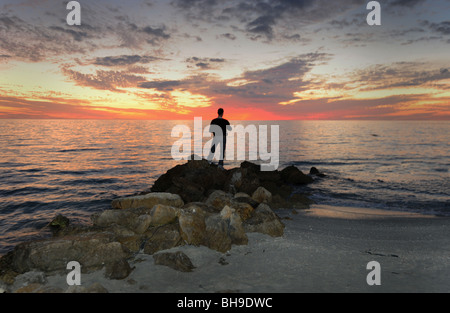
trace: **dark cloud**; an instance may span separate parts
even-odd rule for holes
[[[323,22],[334,16],[362,5],[359,0],[341,0],[337,1],[315,0],[255,0],[251,1],[239,0],[222,1],[196,0],[187,1],[183,0],[175,0],[171,2],[175,7],[180,8],[189,21],[196,21],[201,20],[221,26],[224,21],[229,21],[231,25],[247,34],[249,38],[255,40],[260,39],[270,41],[276,39],[286,40],[291,36],[292,40],[298,40],[297,36],[287,33],[287,29],[294,29],[298,31],[302,26],[310,24]],[[223,38],[229,38],[227,35]]]
[[[390,2],[390,5],[395,6],[401,6],[412,7],[420,3],[422,3],[426,1],[427,0],[394,0]]]
[[[436,23],[432,23],[428,22],[427,24],[429,25],[430,29],[434,31],[443,35],[450,35],[450,21],[442,21],[444,22]]]
[[[164,26],[157,27],[153,27],[149,26],[143,27],[143,28],[139,30],[143,32],[157,38],[168,39],[170,38],[170,34],[166,33],[166,26],[162,25]]]
[[[186,60],[187,63],[201,69],[216,69],[218,68],[220,63],[224,63],[226,59],[220,58],[206,58],[192,57],[187,59]]]
[[[177,81],[173,80],[174,81],[154,81],[148,82],[150,81],[143,82],[139,84],[139,87],[149,89],[155,89],[159,91],[172,91],[175,87],[179,87],[185,84],[181,81]]]
[[[220,37],[232,40],[236,40],[236,36],[230,33],[224,33],[226,34],[221,34]]]
[[[140,64],[147,64],[155,61],[160,60],[160,58],[151,56],[129,55],[123,55],[119,56],[115,56],[97,57],[93,63],[93,64],[98,65],[110,67],[119,66],[126,66],[135,64],[139,63]]]
[[[69,29],[58,26],[51,26],[50,29],[67,34],[71,36],[75,41],[81,41],[84,39],[91,38],[93,37],[86,32],[72,29]]]

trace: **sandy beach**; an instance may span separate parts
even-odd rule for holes
[[[183,251],[191,260],[195,268],[192,272],[180,272],[165,266],[155,265],[152,255],[138,254],[130,264],[136,269],[124,280],[111,280],[104,277],[104,270],[81,276],[81,287],[88,287],[97,282],[112,293],[131,293],[154,292],[164,293],[221,292],[256,293],[346,292],[450,292],[450,219],[408,213],[312,205],[310,210],[278,210],[277,214],[281,217],[286,227],[283,237],[274,238],[260,233],[248,233],[248,245],[235,245],[225,254],[207,248],[187,245],[170,249],[170,251]],[[369,286],[365,280],[370,271],[366,267],[371,260],[380,263],[381,285]],[[66,276],[56,275],[47,278],[46,285],[74,292],[77,287],[67,287]]]

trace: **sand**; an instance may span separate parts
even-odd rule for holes
[[[133,293],[150,292],[174,293],[212,292],[269,293],[330,292],[450,292],[450,219],[399,212],[324,206],[312,206],[310,210],[301,211],[283,210],[277,211],[286,226],[284,236],[276,238],[257,233],[248,233],[249,245],[235,246],[227,253],[223,254],[204,247],[186,246],[174,248],[168,251],[182,251],[189,257],[196,268],[191,273],[180,272],[165,266],[154,264],[152,255],[139,254],[131,265],[136,267],[125,280],[111,280],[104,278],[104,270],[88,274],[82,274],[81,279],[82,286],[100,283],[110,292],[116,293],[129,292]],[[377,261],[380,265],[380,285],[368,286],[366,279],[371,271],[366,268],[370,261]],[[66,276],[49,276],[47,284],[67,290]]]

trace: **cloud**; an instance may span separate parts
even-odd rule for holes
[[[172,91],[175,87],[179,87],[185,84],[181,81],[171,80],[173,81],[154,81],[148,82],[150,81],[142,82],[139,85],[140,88],[152,89],[155,89],[159,91]]]
[[[398,62],[390,64],[378,64],[364,69],[358,70],[351,75],[353,80],[362,81],[367,85],[363,90],[375,90],[395,88],[403,88],[423,86],[445,80],[450,79],[450,71],[446,68],[430,68],[431,65],[423,62]]]
[[[299,38],[287,32],[294,30],[298,31],[305,25],[323,22],[334,16],[353,9],[362,4],[357,0],[341,0],[337,1],[315,0],[255,0],[251,1],[239,0],[222,1],[200,0],[193,0],[189,1],[181,0],[173,0],[172,5],[180,9],[188,21],[204,21],[222,28],[228,23],[229,26],[244,32],[250,39],[271,41],[280,39],[285,40],[290,37],[294,40]]]
[[[221,38],[225,38],[231,40],[236,40],[236,36],[230,33],[225,33],[220,35]]]
[[[218,69],[220,64],[225,62],[225,59],[221,58],[206,58],[192,57],[187,59],[186,58],[186,63],[190,64],[190,66],[194,66],[197,68],[204,70],[211,69]]]
[[[173,81],[150,81],[139,84],[139,87],[154,89],[165,92],[170,92],[176,89],[188,90],[195,94],[201,94],[208,98],[214,98],[218,101],[234,102],[239,103],[245,107],[250,107],[256,104],[270,107],[277,106],[279,102],[294,99],[293,93],[305,89],[310,82],[304,79],[305,74],[309,72],[317,63],[326,62],[330,56],[322,53],[309,53],[292,58],[281,64],[264,69],[244,72],[240,76],[233,79],[222,80],[213,75],[205,74],[190,76],[185,79]],[[223,62],[223,59],[208,59],[209,63],[212,60]],[[202,61],[203,59],[193,57],[192,61]]]
[[[72,70],[69,66],[63,66],[62,69],[63,74],[70,78],[75,84],[80,86],[89,87],[102,90],[107,90],[119,92],[121,90],[117,88],[137,87],[141,81],[142,82],[146,80],[144,77],[131,74],[121,71],[111,71],[97,70],[95,74],[87,74],[81,73],[77,71]]]
[[[432,23],[428,22],[426,23],[430,28],[432,30],[443,35],[450,35],[450,21],[442,21],[444,22],[436,23]]]
[[[125,66],[137,64],[147,64],[155,61],[160,60],[160,58],[152,56],[129,55],[122,55],[118,56],[114,56],[98,57],[93,62],[93,64],[98,65],[109,67],[120,66]]]
[[[51,119],[55,118],[59,119],[64,118],[97,119],[113,119],[128,118],[133,115],[135,118],[152,119],[181,119],[185,117],[181,113],[172,111],[157,109],[118,108],[117,107],[99,106],[90,105],[78,100],[51,97],[43,100],[30,100],[13,97],[4,96],[0,96],[0,118],[22,118]]]

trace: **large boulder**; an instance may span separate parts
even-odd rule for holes
[[[302,172],[296,167],[292,165],[283,169],[280,173],[281,177],[283,181],[289,184],[295,184],[293,185],[313,183],[313,179],[309,176],[306,175]]]
[[[169,192],[178,194],[186,203],[191,202],[202,201],[210,189],[224,190],[227,182],[228,172],[219,168],[215,165],[209,164],[207,160],[201,159],[203,160],[191,160],[182,165],[178,165],[159,177],[155,182],[151,189],[154,192]]]
[[[112,201],[112,207],[115,209],[124,209],[143,208],[147,208],[151,209],[158,204],[166,205],[176,207],[180,207],[184,205],[183,201],[179,195],[165,192],[152,192],[147,194],[143,195],[134,196],[119,198]]]
[[[261,203],[254,211],[251,217],[245,221],[244,226],[246,232],[257,232],[269,235],[273,237],[278,237],[283,236],[284,232],[284,225],[279,218],[266,203]]]
[[[214,250],[225,252],[231,249],[232,244],[240,245],[244,245],[248,243],[248,239],[239,216],[234,210],[228,206],[225,206],[221,213],[208,217],[205,221],[206,228],[205,239],[205,245]]]
[[[153,255],[155,265],[164,265],[169,267],[175,270],[185,272],[190,272],[196,267],[192,263],[188,256],[184,253],[180,251],[176,252],[163,252]]]
[[[119,242],[115,241],[114,234],[106,232],[89,232],[80,235],[54,238],[50,239],[31,241],[20,244],[11,252],[10,265],[13,270],[18,273],[23,273],[35,270],[47,273],[52,272],[65,272],[68,262],[72,261],[76,261],[80,263],[82,272],[87,272],[101,268],[106,264],[124,259],[128,257],[128,253]]]
[[[226,205],[230,205],[232,203],[233,199],[233,195],[224,191],[220,190],[216,190],[210,194],[205,203],[211,206],[216,208],[220,212]]]
[[[143,249],[144,254],[153,254],[159,251],[168,249],[179,246],[184,245],[184,241],[181,236],[179,224],[175,223],[169,224],[157,227],[152,227],[145,233],[145,237],[143,239],[144,244]]]
[[[160,204],[156,204],[151,208],[138,208],[118,209],[106,210],[92,215],[91,220],[95,226],[104,227],[109,227],[115,225],[123,226],[137,234],[142,234],[151,226],[159,226],[175,222],[179,214],[180,209],[172,206]]]
[[[180,234],[184,241],[189,244],[198,246],[204,243],[206,229],[205,218],[205,214],[203,210],[199,207],[190,206],[188,210],[182,210],[179,216]]]
[[[258,187],[252,195],[252,199],[260,203],[266,202],[270,202],[272,199],[272,193],[263,187]]]

